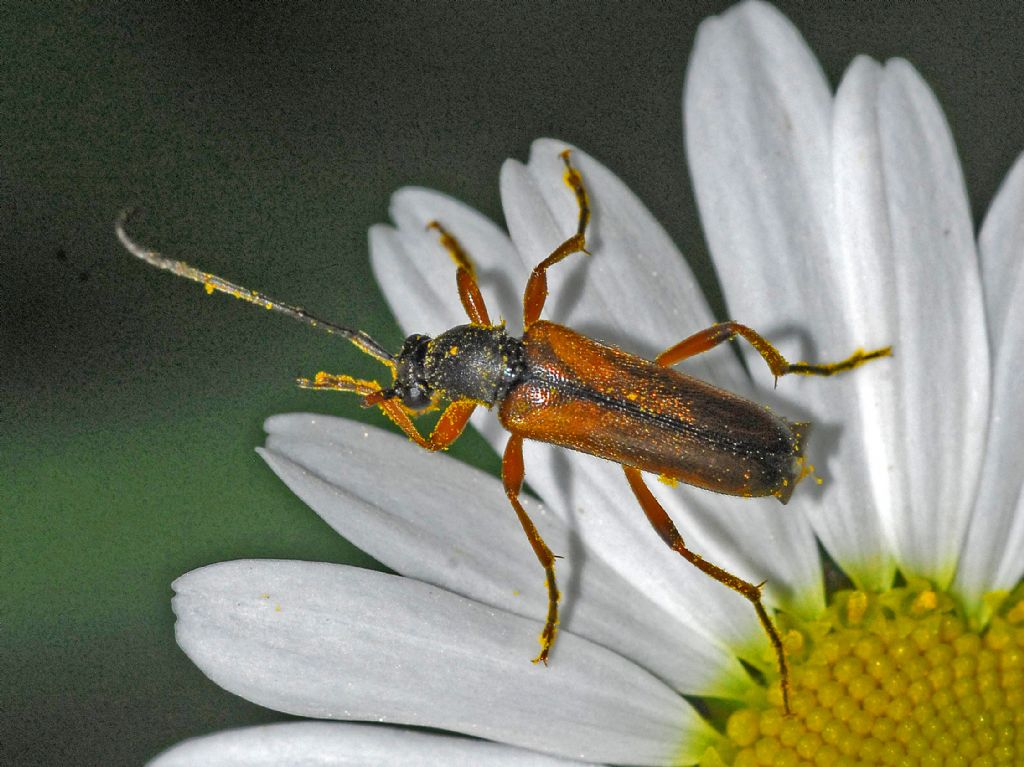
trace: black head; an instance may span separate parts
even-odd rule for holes
[[[400,399],[404,407],[417,411],[426,410],[434,404],[434,390],[428,382],[425,366],[427,350],[431,337],[424,335],[416,334],[407,337],[396,361],[395,380],[393,386],[385,392],[388,398]]]

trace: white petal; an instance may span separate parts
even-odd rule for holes
[[[883,73],[881,65],[862,55],[852,62],[837,92],[834,117],[834,185],[838,256],[830,262],[837,278],[833,287],[840,292],[850,348],[861,343],[871,348],[896,343],[899,327],[893,276],[892,233],[883,164],[882,143],[878,128],[878,91]],[[844,501],[842,513],[822,515],[819,533],[826,546],[862,589],[884,590],[892,584],[895,569],[893,515],[902,509],[902,499],[894,495],[891,473],[894,465],[893,425],[899,408],[892,360],[884,360],[845,377],[838,392],[864,404],[857,410],[843,409],[847,419],[833,465],[841,472]],[[895,352],[898,361],[903,344],[898,342]],[[820,384],[830,388],[831,380]]]
[[[553,767],[573,765],[578,763],[491,742],[391,727],[348,723],[312,722],[296,722],[229,730],[185,741],[167,750],[149,763],[149,767],[327,767],[476,767]]]
[[[878,337],[851,334],[848,302],[860,312],[873,306],[873,295],[849,295],[836,260],[832,179],[831,102],[828,85],[814,57],[789,21],[771,6],[748,1],[701,25],[688,74],[684,105],[688,155],[705,231],[733,318],[750,325],[776,343],[790,359],[842,359],[860,345],[882,346],[891,340],[889,327]],[[866,370],[828,381],[783,379],[778,389],[802,404],[780,408],[789,418],[814,421],[808,454],[826,484],[821,492],[808,483],[797,491],[791,506],[803,512],[834,557],[860,585],[879,587],[891,582],[892,566],[885,561],[885,537],[874,513],[860,422],[869,391],[858,393],[885,370]],[[763,361],[743,344],[748,363],[756,381],[769,381]]]
[[[195,663],[215,682],[246,699],[288,713],[310,717],[387,722],[445,729],[566,757],[643,764],[668,764],[677,757],[680,739],[686,740],[685,758],[696,758],[716,735],[681,698],[633,663],[565,631],[560,637],[564,661],[546,668],[532,665],[517,650],[536,637],[540,624],[476,603],[408,578],[337,565],[278,561],[239,561],[209,566],[185,575],[174,583],[177,641]]]
[[[1011,295],[1020,283],[1020,274],[1024,269],[1024,152],[1017,159],[995,197],[979,234],[979,245],[985,301],[989,325],[990,342],[993,350],[1005,348],[1001,341],[1001,334],[1008,326],[1007,317],[1013,304]]]
[[[283,481],[343,536],[395,571],[528,618],[541,619],[547,612],[547,595],[542,571],[507,500],[499,480],[445,456],[424,451],[405,438],[344,419],[300,414],[269,418],[266,449],[259,452]],[[659,607],[599,559],[582,551],[576,535],[542,506],[525,496],[522,502],[550,548],[563,556],[556,569],[562,593],[561,627],[627,656],[681,692],[722,697],[739,697],[750,689],[749,677],[726,647],[697,633]],[[532,643],[519,649],[523,657],[536,650]],[[561,649],[556,642],[552,662],[560,662]]]
[[[943,586],[951,579],[976,481],[984,432],[986,350],[980,322],[980,292],[963,184],[949,132],[932,94],[908,64],[893,61],[880,78],[866,61],[854,66],[846,111],[837,121],[836,180],[832,182],[826,83],[792,26],[768,7],[749,2],[702,28],[687,88],[688,145],[699,200],[716,264],[731,264],[740,278],[722,277],[732,311],[769,332],[806,328],[823,342],[810,356],[841,359],[853,345],[883,345],[899,334],[895,360],[870,366],[839,381],[788,384],[839,437],[811,442],[815,456],[824,447],[837,490],[818,509],[797,498],[828,548],[861,585],[873,571],[892,572],[881,546],[888,539],[906,573],[930,577]],[[888,240],[892,262],[886,274],[876,252],[861,262],[849,257]],[[866,103],[877,86],[877,120],[854,113],[857,102]],[[849,167],[857,160],[881,162],[881,172]],[[863,519],[868,519],[864,541],[850,545]],[[871,519],[873,494],[877,495],[880,524]],[[938,401],[955,416],[936,418]],[[852,231],[856,217],[867,226],[859,236]],[[852,330],[869,337],[848,339]]]
[[[944,588],[952,578],[974,499],[984,450],[989,392],[989,361],[980,278],[965,187],[949,128],[932,92],[907,61],[894,60],[887,63],[878,94],[879,129],[889,220],[900,340],[893,366],[898,396],[896,419],[890,426],[896,451],[892,485],[898,488],[891,507],[898,563],[905,574],[926,576]]]
[[[750,1],[736,6],[721,16],[704,20],[699,29],[687,76],[684,104],[687,154],[708,242],[734,317],[776,337],[805,326],[809,302],[830,303],[820,292],[819,273],[827,256],[831,217],[830,155],[831,97],[822,71],[792,24],[773,7]]]
[[[988,305],[994,362],[991,418],[980,487],[954,586],[976,617],[983,614],[982,595],[993,590],[1014,588],[1024,573],[1024,454],[1020,447],[1024,438],[1024,377],[1020,374],[1024,363],[1024,260],[1024,158],[1022,154],[1002,186],[987,215],[979,238],[983,277]]]

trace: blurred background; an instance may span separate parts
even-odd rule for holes
[[[137,764],[181,739],[227,727],[285,719],[224,692],[195,669],[174,643],[170,582],[202,564],[243,557],[297,558],[372,565],[286,490],[254,454],[266,415],[309,409],[383,424],[351,398],[298,391],[292,379],[324,368],[366,377],[380,369],[346,345],[159,273],[129,258],[114,240],[113,219],[126,204],[143,208],[130,229],[141,242],[342,323],[357,325],[395,349],[403,338],[369,273],[365,230],[387,219],[389,194],[402,185],[425,185],[453,194],[501,222],[497,172],[506,156],[526,160],[531,139],[554,135],[585,148],[619,174],[663,222],[710,291],[715,290],[683,156],[680,94],[697,24],[728,3],[489,3],[261,4],[101,3],[52,5],[10,2],[0,8],[3,111],[0,187],[0,502],[3,764]],[[834,85],[855,53],[908,57],[937,92],[960,150],[976,223],[1024,142],[1024,12],[1015,0],[976,4],[890,3],[823,1],[780,4],[814,48]],[[498,458],[472,434],[451,451],[462,459],[496,472]]]

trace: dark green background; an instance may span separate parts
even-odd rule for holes
[[[222,692],[194,668],[174,644],[169,583],[196,566],[237,557],[289,557],[370,564],[284,489],[253,453],[265,415],[309,408],[381,423],[349,399],[300,392],[292,378],[325,368],[366,376],[379,370],[345,345],[151,270],[128,258],[113,240],[112,220],[126,203],[146,209],[131,228],[142,241],[337,320],[360,325],[391,347],[402,338],[369,275],[366,227],[386,219],[389,194],[404,183],[430,186],[452,193],[499,220],[498,169],[506,156],[525,159],[531,139],[549,134],[579,144],[619,172],[664,223],[710,287],[713,283],[684,164],[679,96],[696,25],[726,4],[407,4],[263,7],[256,13],[246,3],[183,7],[178,4],[59,6],[4,2],[0,24],[3,63],[2,178],[0,485],[4,763],[134,764],[187,736],[282,717]],[[907,56],[934,87],[953,125],[977,219],[1024,142],[1024,13],[1013,2],[961,5],[824,2],[783,4],[818,54],[834,83],[855,53]],[[467,437],[455,454],[493,470],[497,461],[479,439]]]

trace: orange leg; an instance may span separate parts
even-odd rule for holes
[[[709,350],[720,344],[738,336],[748,341],[767,363],[775,378],[788,374],[827,376],[852,369],[870,360],[891,355],[891,346],[870,351],[858,350],[848,358],[836,363],[813,364],[803,362],[790,364],[771,343],[751,328],[733,321],[719,323],[692,335],[661,353],[656,359],[657,364],[668,367],[690,357]]]
[[[447,250],[457,267],[457,286],[461,302],[472,323],[476,325],[491,326],[486,306],[475,277],[475,270],[471,260],[456,238],[452,235],[437,221],[431,221],[426,228],[435,230],[439,233],[442,246]]]
[[[452,402],[442,413],[429,437],[423,437],[406,411],[398,400],[392,399],[382,400],[374,402],[367,402],[367,404],[376,404],[386,416],[390,418],[412,440],[422,448],[433,451],[445,450],[459,437],[465,428],[471,415],[476,407],[476,403],[466,400]]]
[[[546,270],[569,255],[578,252],[586,252],[585,232],[590,216],[590,208],[587,193],[580,174],[572,165],[569,158],[569,149],[560,153],[566,168],[564,179],[566,184],[574,191],[579,208],[577,232],[571,236],[560,245],[532,271],[524,293],[524,327],[529,328],[539,318],[548,294],[547,285]]]
[[[559,595],[554,570],[555,557],[543,540],[518,498],[524,478],[524,469],[522,449],[522,437],[512,434],[508,440],[502,462],[502,476],[506,494],[512,505],[537,558],[545,571],[548,594],[548,611],[544,628],[539,639],[542,648],[540,654],[532,661],[547,663],[548,656],[556,635],[558,620],[558,607]]]
[[[425,449],[434,451],[447,449],[462,433],[476,407],[476,403],[468,400],[452,402],[442,413],[429,437],[424,437],[418,430],[409,414],[398,400],[385,398],[378,382],[358,379],[345,375],[337,375],[320,372],[312,379],[298,379],[299,387],[316,390],[347,391],[362,395],[366,406],[376,406],[414,442]]]
[[[762,626],[768,636],[776,654],[779,667],[784,709],[789,714],[789,670],[782,641],[761,600],[761,587],[748,582],[709,562],[687,548],[681,535],[663,507],[644,482],[639,469],[623,466],[626,477],[636,498],[653,527],[667,545],[700,570],[712,578],[740,594],[752,603]]]

